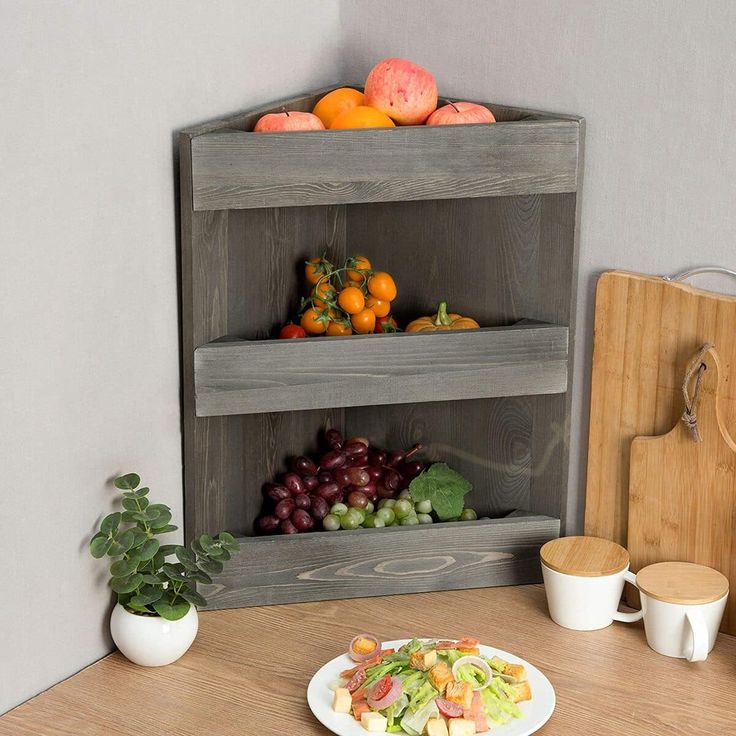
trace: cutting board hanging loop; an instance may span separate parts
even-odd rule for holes
[[[708,352],[714,351],[715,346],[711,343],[705,343],[694,356],[688,364],[682,386],[685,408],[681,418],[689,430],[694,441],[702,443],[702,437],[697,422],[697,408],[699,401],[703,374],[708,369],[703,359]],[[692,400],[690,399],[688,386],[695,375],[695,386],[693,392]]]

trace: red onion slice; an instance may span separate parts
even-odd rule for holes
[[[389,707],[391,705],[400,697],[402,690],[402,681],[395,677],[391,677],[391,688],[385,696],[379,700],[374,700],[370,694],[368,694],[367,699],[368,705],[375,710],[382,710]]]
[[[364,662],[380,654],[381,648],[381,642],[371,635],[367,634],[362,634],[353,638],[349,646],[348,653],[351,659],[356,662]],[[362,639],[376,644],[370,652],[360,652],[355,650],[355,644]]]

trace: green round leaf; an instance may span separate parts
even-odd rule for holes
[[[231,552],[239,551],[239,544],[233,535],[227,532],[221,532],[218,536],[219,540],[225,548]]]
[[[123,547],[123,551],[126,552],[133,546],[135,539],[135,535],[131,529],[124,532],[117,537],[115,541]]]
[[[213,574],[220,574],[223,569],[223,565],[220,561],[213,559],[204,559],[199,562],[200,569],[208,573]]]
[[[171,512],[167,511],[161,511],[153,518],[149,518],[149,523],[153,530],[157,530],[161,529],[167,526],[171,520],[172,516]],[[148,513],[148,510],[145,512]]]
[[[136,496],[141,497],[145,496],[149,493],[150,489],[151,488],[145,487],[141,487],[143,488],[138,488],[135,492]]]
[[[204,534],[199,537],[199,544],[206,554],[212,554],[217,552],[218,548],[214,540],[209,534]]]
[[[179,528],[176,525],[168,524],[162,527],[156,527],[154,530],[156,534],[161,534],[175,531]]]
[[[197,570],[196,557],[192,551],[185,547],[178,545],[175,548],[175,554],[180,563],[188,570]]]
[[[168,556],[175,553],[176,549],[179,545],[171,544],[166,544],[161,546],[159,551],[166,556]]]
[[[188,573],[188,577],[193,580],[200,583],[207,584],[212,584],[212,578],[206,573],[201,570],[196,570]]]
[[[100,531],[105,534],[109,534],[119,527],[121,519],[121,512],[115,512],[105,516],[100,525]]]
[[[129,593],[137,589],[143,583],[143,577],[140,573],[136,573],[130,576],[117,578],[119,577],[112,578],[111,583],[110,583],[113,590],[117,593],[122,594]]]
[[[128,577],[137,570],[137,561],[126,559],[121,560],[118,560],[112,563],[110,567],[110,574],[114,577]]]
[[[146,606],[159,600],[162,598],[164,592],[163,588],[147,585],[142,588],[140,592],[131,599],[131,602],[141,606]]]
[[[177,600],[177,602],[172,605],[169,601],[162,599],[153,603],[154,610],[163,618],[169,620],[178,620],[187,614],[190,608],[190,604],[188,602],[181,600]]]
[[[148,539],[140,548],[138,552],[142,561],[147,561],[153,559],[160,547],[158,540],[154,539]]]
[[[108,551],[112,543],[112,540],[105,536],[97,537],[92,539],[89,546],[91,555],[97,559],[102,558]]]
[[[122,504],[123,508],[129,511],[143,511],[149,506],[149,502],[147,498],[143,497],[139,498],[134,496],[131,498],[122,498]]]
[[[143,573],[143,582],[150,585],[159,585],[163,584],[166,580],[166,578],[157,574],[149,573]]]
[[[166,563],[162,566],[162,570],[165,575],[172,581],[184,582],[189,582],[183,573],[179,566]]]
[[[122,490],[134,490],[140,483],[140,477],[134,473],[130,473],[119,477],[114,480],[115,487]]]
[[[201,595],[195,591],[190,589],[184,589],[179,592],[179,595],[194,606],[203,607],[207,605],[206,599]]]

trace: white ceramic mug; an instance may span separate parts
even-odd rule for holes
[[[635,583],[635,577],[627,567],[613,574],[596,576],[580,576],[554,571],[542,562],[542,569],[549,610],[552,619],[559,625],[566,628],[585,631],[601,629],[611,625],[613,621],[634,622],[642,619],[642,611],[627,613],[618,611],[625,581]]]
[[[646,636],[649,646],[655,651],[663,655],[678,658],[684,658],[691,662],[704,661],[714,646],[728,597],[728,593],[719,599],[708,603],[688,604],[671,603],[654,598],[639,588]],[[636,586],[636,577],[629,581]]]

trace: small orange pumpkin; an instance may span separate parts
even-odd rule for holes
[[[405,332],[424,332],[439,331],[461,329],[477,329],[481,326],[472,318],[460,316],[459,314],[447,312],[447,303],[444,301],[439,304],[437,313],[432,316],[427,316],[419,318],[413,321],[406,327]]]

